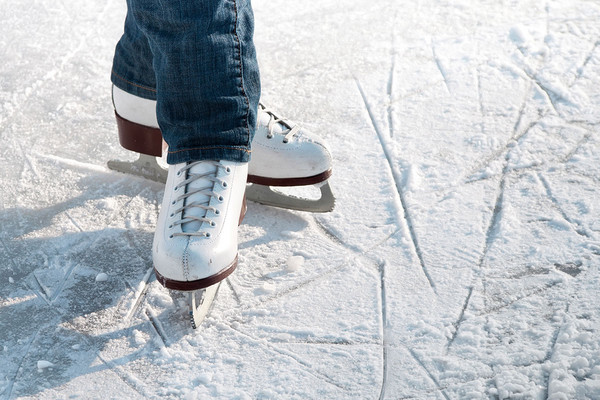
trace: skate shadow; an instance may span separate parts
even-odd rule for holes
[[[112,376],[116,374],[127,380],[121,369],[127,364],[151,364],[153,353],[178,341],[190,331],[189,325],[175,302],[169,307],[149,309],[139,283],[147,281],[152,290],[161,291],[161,303],[168,292],[147,273],[152,267],[150,258],[143,255],[151,252],[152,233],[147,231],[108,228],[98,231],[67,234],[60,237],[60,241],[72,244],[67,254],[44,258],[56,244],[53,238],[20,238],[16,240],[3,240],[3,260],[11,259],[10,263],[1,262],[0,274],[6,281],[0,287],[0,370],[7,379],[0,389],[3,398],[32,396],[53,388],[58,389],[75,383],[82,376],[93,374]],[[75,392],[86,398],[86,393],[75,387],[68,393]],[[173,328],[162,328],[172,322]],[[28,249],[22,253],[17,253],[20,249]],[[97,380],[93,378],[84,382]]]
[[[1,316],[4,321],[8,314],[20,314],[24,312],[37,312],[37,314],[23,314],[19,317],[34,323],[20,324],[20,329],[11,328],[8,332],[5,325],[0,333],[3,337],[3,350],[0,355],[2,369],[7,379],[0,388],[0,394],[4,398],[18,398],[53,393],[64,391],[79,398],[89,398],[89,393],[97,393],[101,398],[103,391],[102,387],[85,387],[98,381],[105,382],[116,379],[110,386],[128,389],[133,380],[127,370],[145,365],[150,369],[157,351],[165,347],[159,340],[155,340],[151,332],[153,328],[151,322],[136,319],[135,323],[131,324],[111,320],[101,313],[80,315],[65,321],[41,309],[38,301],[31,299],[2,310]],[[133,397],[125,392],[123,398]],[[14,322],[18,318],[11,318],[10,323]]]
[[[61,174],[51,179],[57,183],[52,185],[52,193],[46,196],[54,198],[39,199],[40,202],[52,201],[52,204],[45,207],[37,207],[37,203],[30,208],[19,207],[3,209],[0,213],[0,222],[3,236],[25,236],[32,232],[41,230],[56,223],[56,217],[68,211],[78,209],[85,205],[93,206],[106,209],[113,206],[110,199],[124,196],[129,198],[138,196],[150,203],[158,203],[165,185],[141,178],[131,177],[121,173],[107,170],[106,172],[95,171],[91,174],[80,176],[77,180],[67,179],[61,179]],[[35,199],[11,198],[5,198],[5,203],[21,204],[35,202]],[[70,214],[68,218],[75,219],[72,223],[77,224],[76,216]],[[77,195],[65,198],[71,193],[77,193]],[[52,170],[47,174],[52,175]]]
[[[268,206],[252,202],[248,202],[248,209],[246,215],[240,228],[240,237],[239,250],[249,249],[278,239],[294,237],[301,237],[303,232],[309,225],[308,219],[300,212]],[[248,237],[254,237],[249,240]]]
[[[3,204],[14,204],[18,206],[0,210],[0,339],[0,371],[6,378],[0,385],[0,397],[7,398],[34,395],[48,389],[70,384],[80,376],[115,367],[144,356],[146,346],[135,343],[134,350],[121,357],[102,356],[103,349],[116,339],[126,342],[138,325],[148,324],[138,319],[130,326],[122,321],[139,284],[151,266],[151,248],[157,204],[161,195],[163,185],[110,171],[66,169],[57,163],[39,163],[33,181],[8,182],[13,190],[2,193]],[[84,391],[81,397],[90,395]]]
[[[110,171],[104,172],[94,170],[70,181],[62,179],[60,174],[54,177],[53,193],[43,200],[51,204],[45,207],[15,207],[0,211],[0,275],[5,281],[0,287],[0,370],[7,379],[0,386],[0,394],[6,398],[37,395],[48,390],[62,390],[85,397],[90,389],[79,385],[119,377],[124,388],[144,397],[126,371],[130,365],[151,367],[157,351],[177,343],[192,332],[181,298],[176,294],[170,295],[148,272],[152,267],[151,250],[156,214],[164,185]],[[269,242],[278,237],[289,237],[290,232],[299,234],[308,227],[308,220],[298,213],[251,203],[242,230],[259,231],[265,234],[246,235],[252,239],[241,242],[240,249],[247,249]],[[30,204],[22,199],[8,199],[13,204]],[[52,172],[38,168],[39,174],[51,176]],[[80,380],[84,376],[93,374],[95,378]],[[96,380],[96,374],[107,376]]]

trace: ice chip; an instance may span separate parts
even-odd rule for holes
[[[294,272],[298,271],[304,264],[305,259],[301,256],[297,255],[298,256],[290,256],[287,260],[286,265],[287,263],[287,271]]]
[[[44,360],[38,360],[37,363],[37,368],[40,370],[42,370],[53,367],[54,365],[54,364],[48,361]]]

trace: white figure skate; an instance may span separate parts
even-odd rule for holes
[[[333,209],[335,201],[332,191],[327,181],[331,174],[332,159],[330,151],[321,139],[288,120],[279,116],[274,112],[259,103],[258,114],[258,125],[252,145],[252,158],[249,164],[249,171],[248,182],[253,183],[247,189],[246,193],[249,199],[267,205],[303,211],[318,212],[327,212]],[[284,187],[303,186],[318,185],[322,196],[316,200],[291,196],[272,189],[272,187]]]
[[[152,249],[155,274],[159,282],[168,289],[189,292],[190,314],[192,325],[195,329],[207,313],[221,281],[231,274],[237,265],[237,232],[246,210],[245,193],[248,164],[225,161],[198,161],[169,166],[164,196],[159,215]]]
[[[331,174],[332,156],[323,141],[260,105],[257,130],[252,145],[253,156],[250,163],[242,167],[225,162],[206,162],[172,165],[165,170],[157,162],[166,149],[156,118],[156,102],[135,96],[113,86],[113,100],[117,120],[120,144],[125,148],[141,154],[134,163],[112,160],[108,162],[108,168],[166,183],[165,195],[159,216],[153,247],[153,258],[157,280],[167,288],[188,292],[190,317],[193,329],[197,327],[208,312],[221,282],[234,270],[237,263],[237,225],[233,226],[233,215],[240,215],[239,224],[247,207],[240,205],[241,175],[247,174],[241,187],[246,189],[246,198],[263,204],[304,211],[325,212],[333,210],[335,199],[327,180]],[[210,196],[218,190],[209,190],[207,185],[217,182],[216,188],[226,190],[220,183],[228,169],[235,172],[235,181],[231,206],[220,204],[228,210],[215,207],[220,195]],[[322,196],[318,199],[299,198],[273,190],[270,186],[279,187],[303,186],[318,185]],[[225,223],[217,222],[219,215],[227,215]],[[225,186],[231,187],[234,182],[224,180]],[[217,235],[215,229],[226,229]]]
[[[322,139],[285,119],[260,104],[258,112],[258,125],[252,145],[252,156],[249,167],[247,199],[263,204],[290,209],[313,212],[328,212],[334,208],[335,200],[328,181],[332,171],[332,155]],[[139,159],[132,163],[114,160],[108,162],[108,168],[162,182],[166,181],[167,171],[157,163],[156,159],[161,157],[166,148],[156,118],[156,102],[133,95],[113,86],[113,98],[118,126],[120,144],[125,148],[140,154]],[[314,185],[320,189],[321,198],[313,199],[296,197],[271,188],[276,187],[309,186]]]

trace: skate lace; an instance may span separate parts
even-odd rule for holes
[[[287,119],[279,116],[273,111],[264,106],[261,102],[258,108],[259,113],[265,113],[270,116],[267,126],[268,133],[267,136],[270,140],[274,135],[274,128],[278,123],[288,129],[283,131],[280,133],[284,135],[283,143],[288,143],[301,129],[299,125],[295,124]]]
[[[184,193],[179,196],[173,203],[174,204],[181,202],[181,206],[173,211],[171,216],[181,213],[181,218],[173,222],[172,226],[182,225],[182,231],[173,233],[173,236],[181,236],[210,237],[210,232],[200,231],[199,227],[205,222],[212,226],[216,225],[214,221],[207,217],[207,213],[210,211],[217,215],[221,212],[218,209],[209,205],[213,197],[223,202],[223,196],[213,190],[216,183],[226,187],[228,183],[216,177],[220,168],[230,173],[230,168],[222,165],[219,161],[198,161],[189,163],[179,170],[177,174],[186,174],[186,179],[175,186],[174,191],[184,187]],[[205,173],[195,173],[191,172],[192,168],[199,163],[212,164],[215,169]],[[191,189],[188,185],[199,180],[205,180],[206,186]],[[204,195],[206,199],[205,201],[192,200],[191,197],[196,195]],[[200,209],[204,211],[199,215],[195,215],[188,213],[193,209]],[[198,225],[198,229],[189,231],[184,231],[191,226],[195,221]]]

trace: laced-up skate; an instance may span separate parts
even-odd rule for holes
[[[247,188],[247,195],[249,199],[263,204],[290,209],[315,212],[327,212],[333,210],[335,199],[327,180],[331,175],[331,153],[323,141],[315,135],[304,130],[298,125],[280,116],[263,105],[259,103],[258,116],[258,125],[252,145],[252,160],[249,165],[249,171],[248,182],[252,184]],[[315,200],[297,197],[274,190],[271,187],[307,186],[308,185],[318,185],[322,196]]]
[[[153,260],[156,277],[161,284],[169,289],[189,292],[190,314],[194,329],[206,314],[220,282],[232,273],[237,265],[237,231],[245,212],[244,192],[246,187],[247,163],[239,163],[224,161],[199,161],[169,166],[168,176],[153,243]]]
[[[252,145],[252,157],[249,164],[248,189],[246,195],[248,199],[266,205],[311,212],[327,212],[333,209],[335,200],[328,181],[332,171],[332,158],[330,152],[322,139],[260,104],[257,129]],[[138,160],[132,163],[114,160],[108,162],[108,168],[162,182],[166,181],[166,170],[157,164],[156,158],[161,157],[166,147],[156,120],[156,102],[132,95],[113,86],[113,98],[118,126],[120,144],[125,148],[140,154]],[[316,185],[320,191],[320,198],[312,199],[293,196],[274,189],[271,187],[288,187]]]
[[[258,125],[252,145],[253,156],[250,163],[241,165],[234,163],[210,161],[168,166],[168,172],[156,163],[166,149],[156,117],[156,102],[135,96],[113,86],[113,100],[118,125],[119,139],[122,147],[141,154],[136,162],[109,161],[108,166],[112,169],[166,183],[165,195],[159,216],[153,247],[153,258],[157,280],[167,288],[188,292],[190,314],[193,328],[197,327],[208,311],[221,281],[233,271],[237,264],[237,224],[241,222],[245,209],[243,189],[248,199],[267,205],[305,211],[324,212],[333,210],[335,200],[327,180],[331,174],[331,154],[322,140],[263,106],[259,105]],[[270,188],[318,185],[321,193],[320,199],[298,198]],[[236,177],[234,187],[227,177],[233,172]],[[240,216],[239,221],[234,221],[236,215]],[[219,196],[223,196],[222,204]]]

